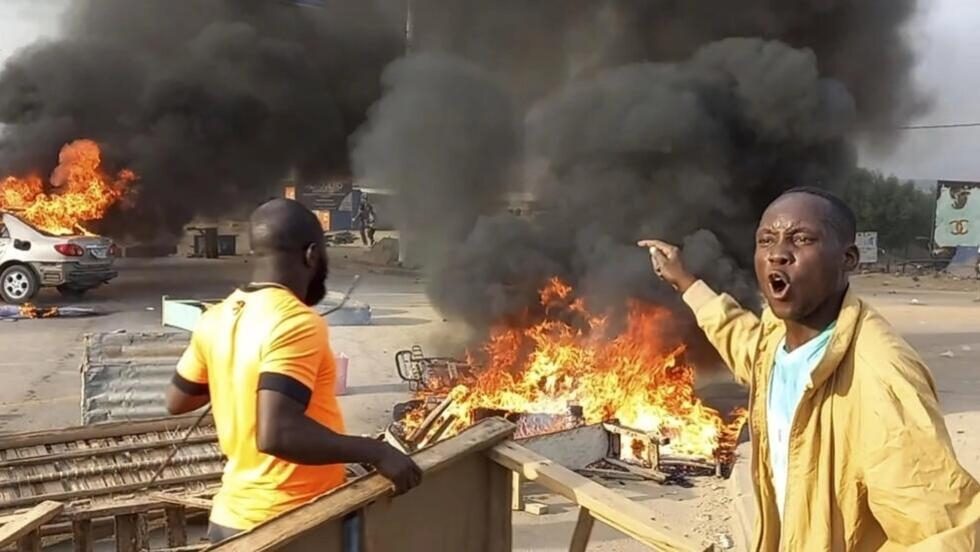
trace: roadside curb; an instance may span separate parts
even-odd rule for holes
[[[380,265],[350,258],[343,259],[350,268],[359,268],[370,273],[387,275],[415,277],[422,275],[421,271],[409,268],[385,265]]]
[[[755,522],[755,511],[754,488],[752,483],[751,466],[751,442],[746,442],[738,446],[736,460],[728,481],[734,507],[734,515],[732,524],[733,538],[740,550],[747,551],[752,550]]]

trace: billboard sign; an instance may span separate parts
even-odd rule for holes
[[[347,196],[351,194],[353,189],[353,180],[348,179],[344,180],[336,180],[313,183],[304,183],[295,185],[296,200],[312,210],[317,211],[330,211],[339,209]]]
[[[976,246],[980,245],[980,183],[955,181],[938,181],[934,238],[936,245],[941,247]]]
[[[856,235],[856,242],[859,252],[859,262],[862,264],[872,264],[878,262],[878,236],[877,232],[858,232]]]

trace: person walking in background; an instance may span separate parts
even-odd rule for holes
[[[375,232],[376,214],[373,206],[369,201],[367,195],[363,195],[361,201],[356,219],[358,227],[360,230],[361,239],[363,245],[373,246],[375,242]]]

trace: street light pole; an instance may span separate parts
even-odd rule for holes
[[[405,0],[405,53],[406,57],[411,54],[413,45],[414,26],[413,15],[413,0]],[[398,263],[401,267],[405,265],[407,256],[407,236],[404,231],[404,222],[403,229],[400,229],[398,239]],[[403,221],[408,219],[407,215],[406,217],[402,217]]]

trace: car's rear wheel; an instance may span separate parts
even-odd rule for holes
[[[0,297],[4,302],[12,304],[22,304],[31,300],[37,293],[40,287],[38,278],[34,271],[29,266],[23,265],[15,265],[9,267],[0,274]]]

